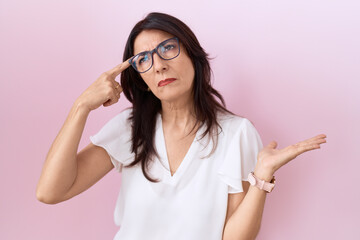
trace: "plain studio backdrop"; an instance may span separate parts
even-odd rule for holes
[[[322,133],[327,134],[327,142],[318,150],[305,153],[275,173],[277,183],[274,191],[267,195],[261,230],[257,239],[283,240],[310,239],[360,239],[358,224],[360,194],[359,190],[360,78],[360,1],[337,0],[209,1],[122,1],[108,0],[98,1],[0,0],[0,7],[0,121],[1,155],[0,166],[0,239],[32,239],[36,240],[85,239],[112,239],[119,228],[113,223],[113,212],[117,196],[121,186],[120,175],[112,171],[87,191],[66,202],[55,205],[48,205],[38,202],[35,195],[35,190],[47,152],[66,118],[75,99],[104,72],[121,63],[125,42],[132,27],[149,12],[158,11],[172,14],[188,24],[210,56],[214,75],[213,84],[223,95],[230,110],[251,120],[254,124],[266,145],[272,140],[276,140],[280,148]],[[108,108],[101,107],[90,113],[80,144],[79,150],[89,143],[89,136],[94,134],[109,120],[129,104],[123,95],[120,102]],[[167,226],[158,226],[165,231]]]

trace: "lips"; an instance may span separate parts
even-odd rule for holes
[[[176,80],[176,78],[169,78],[162,80],[158,83],[158,87],[161,87],[166,85]]]

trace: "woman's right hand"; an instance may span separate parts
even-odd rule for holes
[[[128,60],[127,60],[112,69],[101,74],[99,78],[94,82],[80,95],[76,101],[81,104],[81,106],[86,108],[91,111],[96,109],[102,105],[105,107],[109,106],[115,103],[119,100],[122,89],[119,83],[115,79],[121,72],[130,66]]]

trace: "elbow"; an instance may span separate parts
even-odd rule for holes
[[[225,231],[224,230],[222,240],[256,240],[256,238],[260,230],[260,225],[259,225],[255,228],[243,229],[239,231],[230,233]],[[239,230],[238,228],[237,230]]]
[[[62,201],[60,201],[56,198],[50,194],[46,193],[46,191],[42,191],[38,189],[36,191],[36,196],[37,200],[41,202],[46,204],[50,204],[53,205],[58,203],[60,202]]]

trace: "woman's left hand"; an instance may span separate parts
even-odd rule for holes
[[[268,145],[261,150],[258,155],[258,161],[254,172],[257,177],[256,173],[262,177],[269,179],[271,179],[272,175],[281,167],[295,158],[299,155],[305,152],[320,148],[320,144],[326,143],[326,135],[321,134],[314,137],[289,146],[285,148],[281,149],[276,149],[277,144],[274,140]]]

